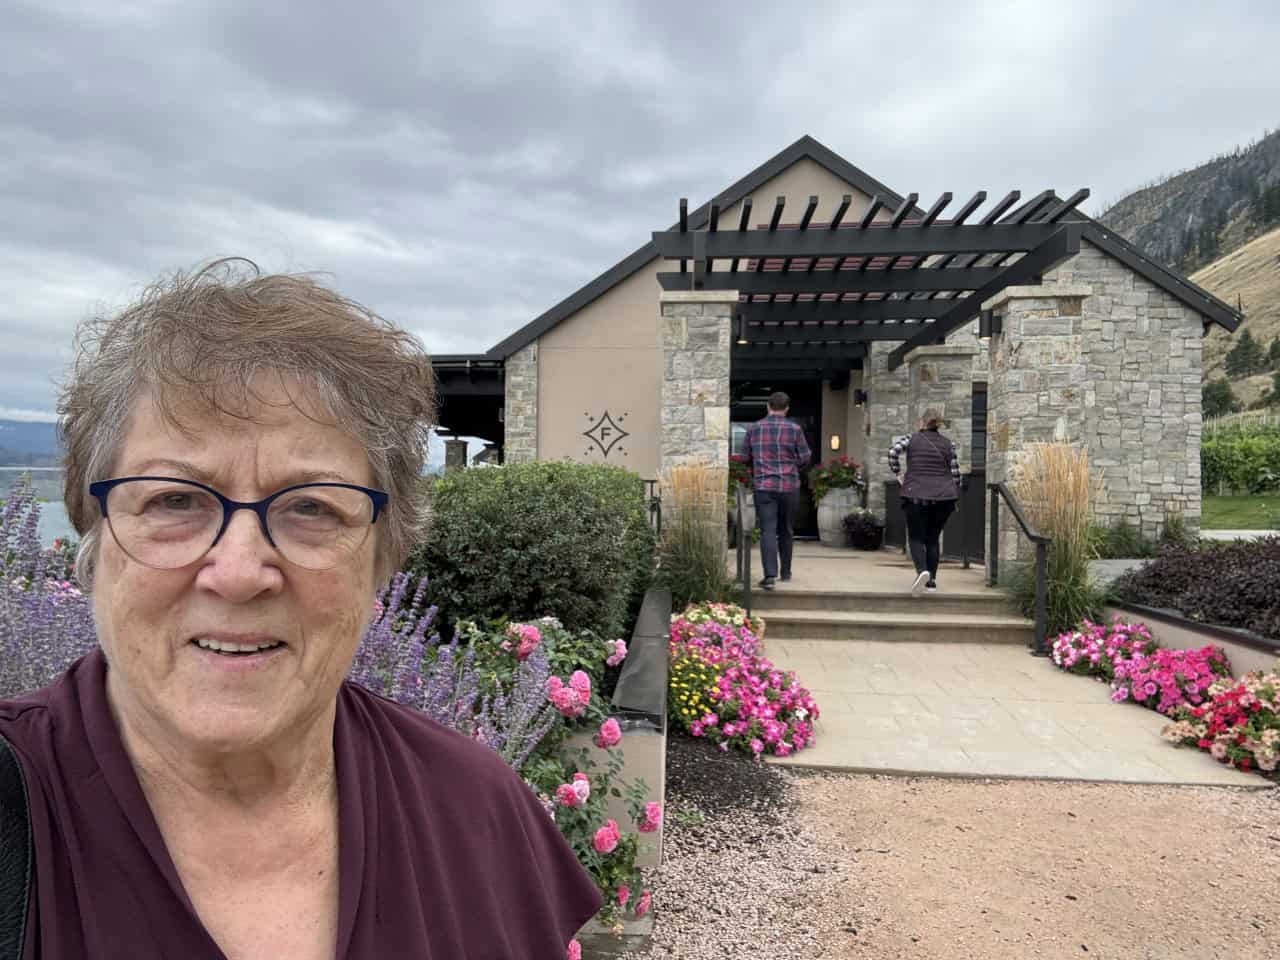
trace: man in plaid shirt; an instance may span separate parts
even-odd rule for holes
[[[801,427],[787,418],[790,397],[779,390],[769,396],[767,416],[753,424],[748,431],[746,457],[753,473],[753,489],[756,512],[761,529],[761,551],[764,576],[759,586],[767,590],[773,589],[778,575],[779,553],[781,558],[781,577],[783,581],[791,580],[793,547],[792,517],[800,487],[800,470],[810,465],[811,453]]]

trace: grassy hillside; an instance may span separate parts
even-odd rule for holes
[[[1240,330],[1248,329],[1255,340],[1267,348],[1280,333],[1280,228],[1256,238],[1242,247],[1199,270],[1190,277],[1193,281],[1232,305],[1241,300],[1247,318]],[[1226,353],[1234,344],[1234,336],[1214,325],[1204,343],[1204,379],[1209,380],[1224,377],[1223,363]],[[1272,382],[1268,374],[1231,382],[1237,398],[1247,405],[1256,399]]]

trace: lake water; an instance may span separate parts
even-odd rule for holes
[[[56,539],[76,536],[62,504],[63,488],[63,471],[59,468],[44,468],[0,466],[0,499],[7,497],[9,491],[21,475],[27,474],[31,477],[33,492],[41,500],[38,532],[42,544],[49,546]]]

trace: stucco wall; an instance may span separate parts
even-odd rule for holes
[[[539,341],[538,416],[538,458],[621,465],[650,480],[658,477],[663,360],[659,326],[659,260],[654,261],[543,335]]]
[[[525,420],[536,429],[536,457],[619,464],[650,478],[658,477],[664,368],[657,273],[675,269],[677,265],[656,258],[628,278],[544,334],[537,343],[536,416]],[[870,199],[810,159],[802,159],[754,192],[750,224],[768,224],[776,195],[788,197],[783,222],[795,223],[803,214],[809,195],[818,195],[821,202],[814,220],[829,220],[846,192],[854,197],[846,220],[861,216]],[[736,229],[741,211],[740,202],[722,210],[720,223]],[[824,424],[824,444],[832,431]],[[876,220],[887,219],[890,213],[883,210]],[[716,263],[717,270],[728,269],[728,263]],[[842,453],[849,438],[842,434]],[[525,441],[519,449],[533,446]]]

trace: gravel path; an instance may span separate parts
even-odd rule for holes
[[[667,825],[663,865],[654,885],[658,918],[650,951],[631,960],[759,957],[858,960],[1085,957],[1130,960],[1280,957],[1280,792],[1204,788],[922,779],[803,773],[759,765],[679,737],[668,743]]]

